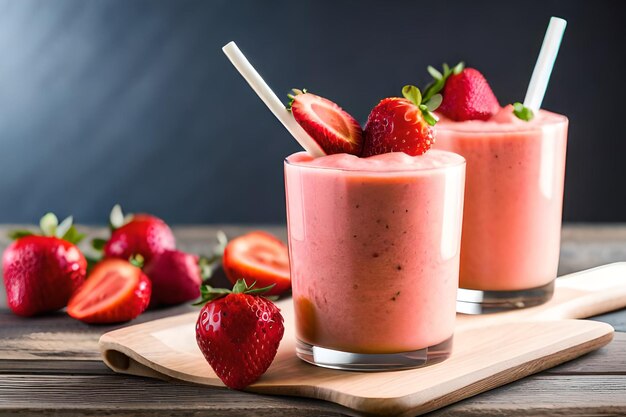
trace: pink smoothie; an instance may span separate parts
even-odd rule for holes
[[[285,165],[291,274],[296,316],[298,338],[312,345],[356,353],[389,353],[413,351],[444,342],[452,336],[455,317],[455,304],[458,275],[465,163],[461,156],[448,152],[431,151],[415,158],[402,153],[392,153],[363,158],[345,154],[339,154],[313,159],[303,152],[287,157]]]
[[[562,206],[568,121],[566,117],[543,110],[530,122],[520,120],[512,114],[512,106],[507,106],[489,121],[455,122],[442,118],[437,125],[436,148],[456,152],[464,156],[467,162],[467,170],[460,273],[460,287],[466,289],[507,291],[528,289],[546,285],[556,278],[559,256]]]

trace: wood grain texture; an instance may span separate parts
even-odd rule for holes
[[[242,415],[305,416],[311,415],[334,416],[347,415],[347,409],[320,400],[267,396],[137,378],[114,375],[94,355],[92,348],[101,334],[115,327],[90,327],[70,319],[62,314],[32,319],[20,319],[6,310],[4,288],[0,285],[0,357],[6,357],[9,343],[14,347],[10,349],[13,359],[0,359],[0,415],[39,416],[109,415],[120,416],[168,415],[177,406],[176,415],[211,415],[238,416]],[[622,400],[626,391],[626,381],[609,377],[620,377],[626,373],[626,334],[617,333],[613,342],[598,350],[539,374],[471,398],[437,411],[433,415],[444,416],[609,415],[626,414]],[[559,273],[568,273],[612,262],[626,260],[626,225],[564,225]],[[225,230],[229,236],[236,236],[257,226],[187,226],[174,228],[179,246],[185,250],[208,254],[217,230]],[[146,312],[132,324],[191,311],[187,305],[173,308]],[[67,333],[72,333],[76,345],[62,353],[49,350],[33,342],[41,338],[49,343],[61,343]],[[617,330],[626,331],[626,309],[595,317],[614,325]],[[187,398],[192,389],[197,389],[197,401],[181,410],[178,397]],[[50,376],[49,384],[59,387],[65,384],[72,389],[53,391],[42,387],[40,376]],[[0,226],[0,251],[7,245],[6,231],[13,226]],[[260,227],[285,238],[284,227]],[[105,235],[106,228],[82,227],[83,231]],[[150,405],[142,406],[136,403],[142,398]],[[98,399],[98,393],[105,391],[106,399]],[[16,356],[15,345],[21,354]],[[61,410],[61,403],[69,404]]]
[[[140,416],[169,415],[200,416],[350,416],[361,415],[341,406],[325,402],[289,397],[267,396],[215,388],[211,389],[191,384],[159,381],[127,376],[115,375],[91,377],[81,375],[57,376],[21,375],[10,374],[0,377],[0,415],[40,416],[45,415],[72,416],[81,415]],[[551,376],[539,374],[446,407],[426,415],[434,417],[491,416],[595,416],[624,415],[626,411],[626,398],[623,394],[626,383],[626,376],[583,375],[573,376]],[[37,400],[33,401],[32,391],[37,386]]]
[[[36,415],[53,410],[59,415],[104,415],[129,416],[156,415],[160,413],[181,415],[268,416],[318,416],[322,415],[343,416],[357,415],[355,413],[338,405],[292,397],[273,397],[255,394],[231,391],[226,389],[212,389],[187,383],[169,382],[119,375],[94,376],[80,375],[22,375],[8,374],[0,376],[0,414]],[[32,390],[36,386],[37,398],[33,401]]]
[[[455,333],[455,344],[452,356],[443,363],[420,369],[369,374],[355,372],[349,373],[312,367],[296,359],[292,304],[289,299],[279,303],[285,322],[286,332],[275,360],[265,375],[248,389],[255,392],[305,396],[332,401],[363,412],[382,415],[414,415],[433,410],[574,358],[608,343],[612,335],[611,327],[596,322],[580,320],[563,320],[587,316],[626,306],[626,263],[616,263],[558,279],[553,299],[542,306],[500,314],[480,316],[458,315]],[[194,329],[198,314],[192,313],[113,331],[102,336],[100,344],[106,364],[118,372],[167,379],[171,378],[213,386],[223,386],[197,348]]]

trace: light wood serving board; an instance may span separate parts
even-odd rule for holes
[[[246,390],[260,393],[311,397],[338,403],[364,414],[412,416],[428,412],[575,358],[610,343],[614,329],[608,324],[578,319],[626,307],[626,262],[612,264],[563,277],[557,280],[554,298],[544,305],[524,310],[480,316],[457,315],[453,353],[449,359],[439,364],[411,370],[373,373],[337,371],[315,367],[296,358],[292,303],[290,299],[279,302],[285,321],[285,334],[274,362],[263,377]],[[124,328],[104,334],[99,343],[105,363],[116,372],[165,379],[176,379],[204,385],[223,387],[197,347],[195,339],[195,323],[198,313],[189,313]]]

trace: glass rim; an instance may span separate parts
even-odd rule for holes
[[[558,120],[543,122],[540,124],[534,124],[529,126],[515,125],[521,127],[513,129],[506,129],[502,128],[496,129],[468,129],[458,125],[462,125],[464,122],[448,122],[444,124],[437,124],[435,127],[436,131],[442,131],[469,134],[474,134],[486,136],[493,134],[498,134],[498,135],[507,133],[512,135],[523,134],[533,131],[540,131],[545,126],[550,127],[565,124],[569,125],[569,120],[566,116],[558,115],[561,118]],[[507,126],[511,123],[502,123],[501,125]],[[490,122],[482,122],[486,124]],[[501,124],[499,123],[494,123],[495,124]]]
[[[405,168],[390,170],[359,169],[319,166],[313,166],[297,162],[292,162],[287,159],[294,155],[305,151],[296,152],[284,158],[284,164],[295,167],[304,169],[330,171],[349,173],[357,173],[378,174],[382,176],[393,174],[411,173],[420,172],[432,172],[441,171],[466,165],[466,159],[458,153],[445,150],[433,149],[433,151],[440,153],[448,153],[458,156],[458,162],[450,163],[441,166],[431,167],[425,167]]]

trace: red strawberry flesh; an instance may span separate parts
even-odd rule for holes
[[[154,256],[150,262],[144,267],[144,272],[150,279],[152,283],[152,288],[151,305],[168,305],[177,304],[197,299],[200,295],[200,287],[202,280],[200,268],[198,264],[199,258],[197,255],[191,254],[176,250],[166,250],[163,252]]]
[[[94,267],[85,283],[78,289],[69,301],[67,311],[70,316],[87,323],[117,323],[132,320],[144,311],[149,304],[151,293],[151,283],[147,276],[138,268],[134,266],[127,261],[119,259],[107,259],[100,262]]]
[[[254,231],[231,240],[226,247],[222,261],[224,270],[229,280],[233,284],[240,279],[244,279],[249,286],[256,282],[256,287],[264,287],[274,284],[276,285],[266,294],[271,295],[279,295],[291,287],[288,250],[285,244],[271,234],[261,231]]]
[[[362,157],[366,157],[389,152],[404,152],[409,155],[421,155],[431,147],[435,140],[434,129],[424,120],[421,110],[410,101],[404,98],[392,97],[382,100],[370,113],[365,129],[365,138]]]
[[[447,79],[442,93],[443,97],[442,103],[438,110],[441,114],[455,121],[478,120],[488,120],[500,110],[499,102],[485,78],[480,72],[473,68],[465,68],[458,74],[453,74]]]
[[[40,236],[26,236],[15,241],[6,249],[3,255],[3,273],[7,296],[8,305],[15,314],[23,316],[30,316],[41,313],[55,311],[65,307],[72,294],[85,281],[87,262],[83,255],[74,244],[54,237]]]
[[[104,246],[104,255],[108,258],[118,258],[127,260],[132,256],[139,254],[143,256],[145,262],[149,262],[151,258],[167,249],[175,249],[175,239],[171,230],[167,224],[162,220],[154,216],[143,214],[138,214],[133,216],[132,220],[128,223],[120,227],[112,232],[111,236]]]
[[[312,138],[316,141],[326,154],[347,153],[359,155],[361,151],[363,138],[361,126],[356,120],[335,103],[322,97],[309,93],[295,95],[291,108],[294,118]]]
[[[268,369],[274,358],[284,333],[283,319],[278,308],[270,301],[262,297],[236,293],[207,303],[200,312],[196,325],[196,337],[199,348],[219,378],[231,389],[242,389],[256,381]]]

